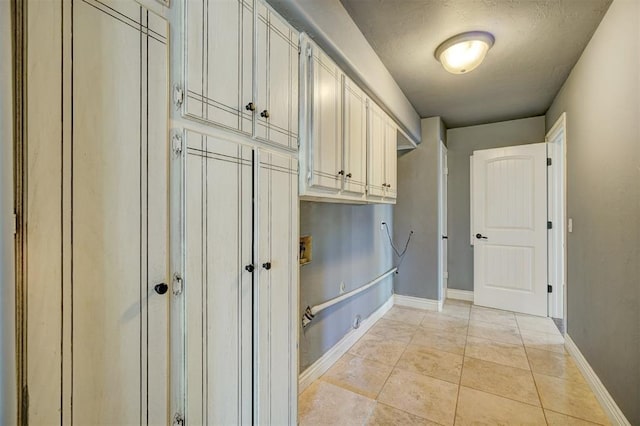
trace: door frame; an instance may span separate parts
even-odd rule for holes
[[[446,221],[448,197],[448,177],[448,152],[447,148],[442,140],[440,140],[438,151],[438,239],[438,286],[440,295],[439,300],[442,301],[446,300],[448,287],[447,283],[448,279],[448,271],[445,263],[444,242],[443,236],[447,235],[447,221]],[[447,158],[447,163],[443,162],[444,158]],[[448,253],[448,243],[447,245],[447,255]]]
[[[547,192],[548,202],[548,219],[553,223],[548,235],[548,276],[549,284],[553,286],[553,290],[548,296],[548,316],[563,319],[566,331],[567,281],[567,242],[566,184],[567,180],[566,155],[567,147],[566,112],[563,112],[545,136],[545,141],[548,145],[548,157],[552,159],[548,176],[548,188]],[[553,247],[561,247],[558,251],[562,255],[557,258],[552,258]],[[551,181],[549,176],[555,177]]]

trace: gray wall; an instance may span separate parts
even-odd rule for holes
[[[399,249],[403,248],[410,231],[414,230],[414,234],[397,276],[395,292],[402,295],[438,300],[441,298],[438,287],[438,253],[440,241],[438,226],[438,150],[440,139],[444,137],[444,126],[439,116],[421,120],[422,134],[422,143],[415,149],[398,154],[398,198],[394,210],[394,242]]]
[[[473,291],[473,248],[470,244],[470,178],[470,157],[474,150],[478,150],[533,143],[544,142],[545,130],[545,116],[451,129],[447,131],[449,173],[448,178],[448,269],[449,275],[448,288]]]
[[[300,267],[300,319],[306,307],[322,303],[339,295],[341,282],[345,283],[347,292],[355,289],[376,278],[393,267],[392,250],[386,233],[379,224],[383,221],[388,223],[392,232],[393,217],[391,205],[352,205],[309,202],[301,201],[300,206],[300,235],[311,235],[313,239],[312,262]],[[302,372],[332,347],[350,331],[356,315],[366,318],[390,298],[393,293],[393,275],[379,284],[318,314],[302,333],[300,337],[300,371]]]
[[[640,3],[636,0],[614,0],[605,17],[547,113],[547,127],[551,127],[563,111],[567,113],[567,216],[573,219],[573,232],[568,234],[568,282],[568,332],[632,425],[640,425],[640,121]]]
[[[12,66],[13,60],[12,43],[11,2],[2,1],[0,5],[0,76],[0,144],[0,366],[0,424],[15,424],[16,418],[15,322],[15,282],[14,278],[13,193],[13,105]]]

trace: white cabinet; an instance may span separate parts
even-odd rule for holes
[[[369,153],[368,162],[368,172],[367,189],[369,197],[385,202],[390,202],[394,203],[397,196],[397,128],[392,120],[378,105],[369,100],[368,117],[369,121],[368,144]]]
[[[167,372],[169,360],[169,293],[161,294],[169,283],[168,122],[168,22],[133,1],[86,1],[69,3],[35,2],[29,5],[28,21],[29,35],[25,78],[29,88],[26,124],[30,142],[25,154],[24,219],[29,225],[24,237],[25,268],[24,337],[30,348],[20,360],[25,375],[20,380],[25,409],[23,421],[32,424],[169,424],[169,382]]]
[[[263,3],[258,0],[257,5],[257,22],[256,80],[257,84],[255,102],[257,110],[255,115],[256,119],[255,137],[259,139],[292,149],[297,149],[298,139],[298,54],[299,34],[286,22]]]
[[[341,190],[344,172],[342,161],[342,72],[334,62],[320,49],[313,45],[309,44],[306,51],[308,62],[308,86],[309,116],[307,120],[308,132],[305,149],[306,168],[304,179],[310,188],[317,190],[336,193]]]
[[[186,0],[184,4],[184,59],[183,114],[188,117],[254,137],[267,143],[293,150],[297,150],[298,128],[298,32],[260,0],[221,0],[205,2]]]
[[[343,124],[344,128],[343,149],[343,162],[344,178],[343,191],[359,195],[364,195],[366,191],[367,126],[367,100],[363,91],[345,75],[343,88],[344,116]]]
[[[179,395],[176,410],[184,413],[186,424],[295,424],[297,417],[297,343],[298,331],[297,242],[298,222],[297,159],[191,131],[184,134],[186,149],[184,180],[184,291],[179,302],[179,317],[185,318],[181,337],[173,341],[175,353],[181,354],[171,366],[181,371],[186,393]]]

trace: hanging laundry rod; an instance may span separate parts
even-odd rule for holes
[[[304,327],[312,321],[315,315],[331,306],[356,295],[368,289],[381,281],[398,270],[396,266],[368,283],[356,289],[329,300],[313,307],[307,307],[302,318],[302,326]]]

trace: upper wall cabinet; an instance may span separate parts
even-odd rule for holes
[[[368,170],[367,189],[369,197],[379,199],[382,201],[395,202],[397,195],[397,127],[391,118],[374,102],[370,101],[369,104],[368,157]]]
[[[226,0],[206,2],[185,1],[185,61],[183,114],[188,117],[247,135],[268,143],[293,150],[297,149],[298,127],[298,33],[260,0]]]
[[[306,158],[305,182],[313,189],[337,193],[341,190],[344,173],[342,162],[342,72],[334,62],[320,49],[310,43],[306,50],[308,70],[308,101],[310,106],[308,120],[308,138],[305,152]]]
[[[364,195],[366,191],[367,125],[367,100],[363,91],[354,83],[349,78],[345,76],[343,85],[344,109],[343,130],[344,134],[343,145],[343,159],[344,181],[343,190],[346,192],[359,195]]]
[[[263,140],[272,142],[285,147],[297,149],[298,137],[298,74],[299,34],[275,13],[262,3],[258,1],[256,71],[257,93],[255,102],[256,106],[256,137]]]

